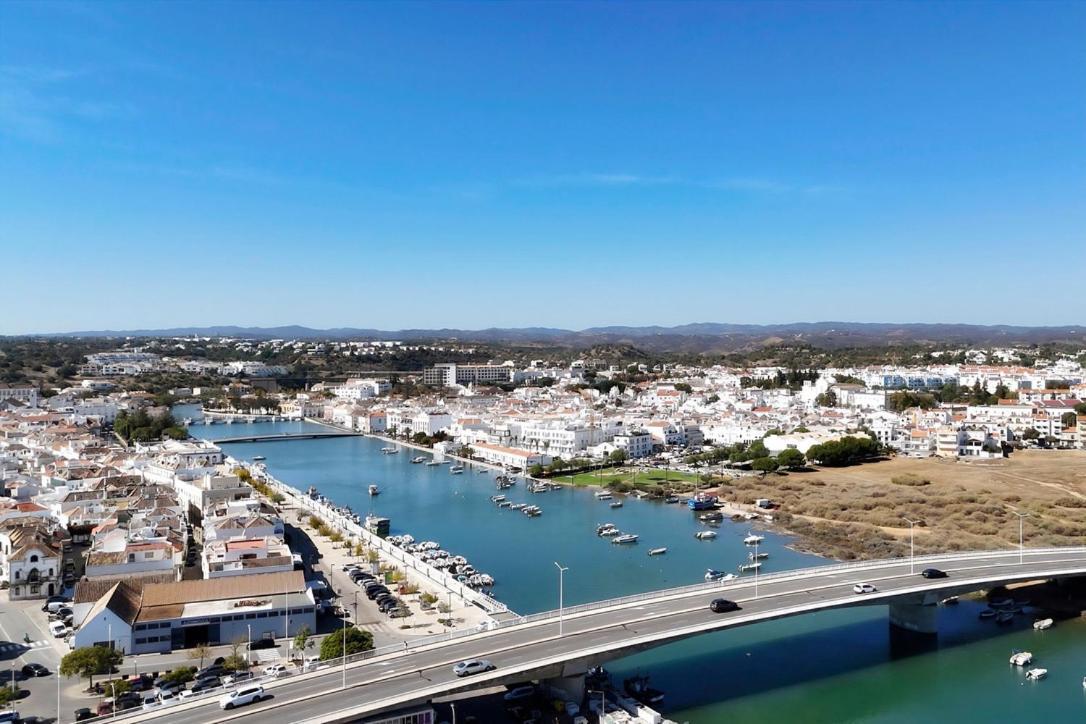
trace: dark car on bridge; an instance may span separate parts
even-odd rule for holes
[[[946,578],[949,576],[946,572],[936,568],[927,568],[922,571],[921,576],[927,579],[937,579]]]
[[[740,608],[736,602],[722,598],[718,598],[711,601],[710,606],[710,610],[715,613],[719,613],[730,612],[740,610]]]

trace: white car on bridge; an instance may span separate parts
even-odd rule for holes
[[[496,668],[492,663],[485,659],[470,659],[456,664],[453,668],[453,673],[458,677],[463,677],[479,673],[490,671]]]
[[[877,592],[877,588],[873,585],[868,583],[858,583],[853,586],[854,593],[859,594],[865,594]]]

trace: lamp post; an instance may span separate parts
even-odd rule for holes
[[[902,518],[909,523],[910,529],[910,573],[915,573],[914,562],[915,557],[914,538],[914,525],[920,522],[919,520],[915,521],[907,518]]]
[[[1023,564],[1024,548],[1024,530],[1023,526],[1025,518],[1030,516],[1030,513],[1023,513],[1012,510],[1012,512],[1019,518],[1019,564]]]
[[[560,636],[564,635],[564,572],[570,569],[560,565],[560,564],[554,561],[554,565],[558,568],[559,574],[559,634]]]
[[[759,596],[758,586],[759,578],[760,561],[758,551],[759,541],[755,539],[754,546],[754,560],[753,562],[754,566],[755,596],[756,600]]]
[[[601,689],[599,690],[588,690],[588,694],[598,693],[601,698],[601,706],[598,719],[602,722],[606,712],[606,692]]]
[[[342,683],[341,688],[346,689],[346,663],[347,659],[346,650],[346,635],[347,627],[346,616],[343,617],[342,638],[342,645],[341,649],[342,661]]]
[[[246,660],[246,671],[251,667],[251,624],[246,624],[247,628],[247,637]]]

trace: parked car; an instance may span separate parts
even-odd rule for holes
[[[249,680],[253,678],[253,673],[249,671],[238,671],[227,675],[222,678],[223,686],[230,686],[240,682]]]
[[[302,669],[306,672],[316,670],[319,666],[321,662],[319,656],[310,656],[305,658]]]
[[[64,622],[58,621],[54,621],[49,624],[50,633],[56,638],[64,638],[68,632],[68,627]]]
[[[366,595],[369,600],[374,600],[378,596],[386,593],[390,593],[389,589],[383,586],[377,588],[367,589]]]
[[[715,613],[731,612],[741,609],[736,602],[722,598],[712,599],[710,606],[710,610]]]
[[[457,663],[453,667],[453,673],[458,677],[464,677],[493,670],[496,668],[492,663],[485,659],[471,659]]]
[[[512,688],[503,695],[503,699],[506,701],[515,701],[531,697],[535,695],[536,691],[535,687],[530,685],[523,685]]]
[[[28,677],[36,677],[47,676],[50,672],[43,664],[32,662],[24,665],[21,670],[24,675]]]
[[[258,702],[269,697],[265,695],[264,690],[261,686],[252,686],[232,691],[221,698],[219,703],[221,709],[228,710],[232,709],[236,707]]]
[[[52,612],[63,606],[64,606],[70,602],[68,598],[64,596],[56,595],[47,598],[41,609],[44,612]]]
[[[249,650],[255,650],[275,648],[277,645],[274,639],[270,638],[262,638],[254,641],[250,642],[248,646]]]
[[[213,689],[220,688],[222,685],[219,677],[205,677],[194,682],[190,690],[194,694]]]
[[[221,677],[226,671],[221,664],[213,664],[197,671],[195,677],[197,680],[210,677]]]
[[[88,708],[84,707],[74,711],[74,721],[82,721],[94,718],[96,715]]]
[[[874,585],[867,583],[858,583],[853,586],[854,593],[859,594],[864,594],[873,593],[877,591],[876,587]]]
[[[0,722],[18,722],[23,721],[19,716],[19,712],[12,710],[4,712],[0,712]]]
[[[287,675],[289,672],[288,668],[285,664],[277,663],[264,667],[263,672],[264,675],[272,678],[276,678]]]
[[[921,576],[927,579],[937,579],[946,578],[949,576],[946,572],[936,568],[927,568],[922,571]]]

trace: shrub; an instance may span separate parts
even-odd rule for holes
[[[915,487],[926,486],[932,482],[928,479],[914,474],[909,473],[901,475],[895,476],[891,478],[891,483],[898,485]]]

